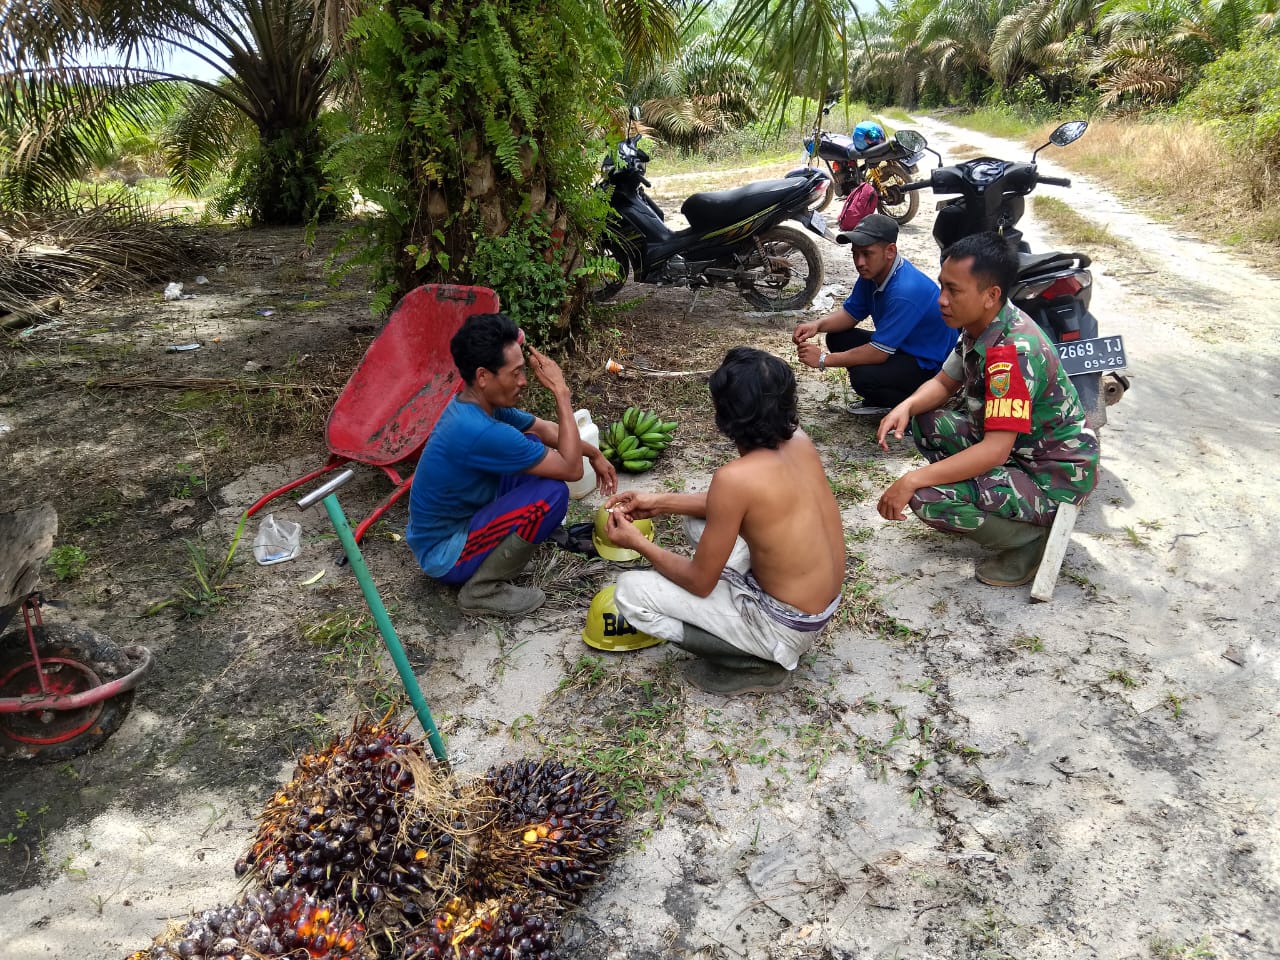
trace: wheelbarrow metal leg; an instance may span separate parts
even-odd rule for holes
[[[350,462],[349,458],[336,455],[331,455],[322,466],[290,482],[283,486],[265,494],[246,511],[244,516],[251,517],[273,500],[313,480]]]
[[[357,543],[361,542],[369,529],[400,499],[410,491],[413,478],[413,472],[407,478],[401,479],[390,471],[384,468],[384,472],[391,476],[396,485],[392,492],[377,505],[370,515],[357,526],[355,532],[355,539]]]

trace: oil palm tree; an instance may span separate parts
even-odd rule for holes
[[[890,4],[878,1],[876,10],[864,20],[866,44],[854,57],[849,77],[850,93],[873,103],[895,103],[909,107],[914,106],[929,74],[920,40],[921,24],[929,9],[925,4],[908,0],[895,0]]]
[[[1037,0],[1005,15],[997,25],[991,45],[990,63],[993,76],[1001,86],[1009,87],[1028,75],[1036,75],[1053,100],[1059,99],[1064,85],[1076,78],[1092,47],[1098,16],[1099,0]]]
[[[644,123],[653,128],[658,137],[683,149],[695,149],[709,137],[755,119],[755,93],[757,74],[748,60],[727,50],[712,36],[701,36],[685,45],[677,57],[653,70],[641,81],[631,86],[629,96],[641,104]]]
[[[1103,38],[1101,48],[1089,65],[1103,92],[1102,104],[1113,105],[1128,102],[1172,102],[1201,69],[1229,49],[1237,49],[1249,29],[1257,23],[1265,5],[1245,0],[1111,0],[1103,6],[1100,27]]]
[[[34,206],[57,198],[59,185],[81,174],[87,162],[105,147],[120,121],[151,123],[166,115],[177,117],[165,142],[174,183],[191,191],[201,186],[215,169],[225,169],[229,152],[243,145],[246,131],[252,145],[237,167],[245,207],[257,223],[299,223],[325,211],[328,197],[319,165],[323,145],[317,121],[333,87],[333,49],[324,32],[326,10],[307,0],[24,0],[7,0],[0,60],[0,186],[10,201]],[[165,69],[162,65],[177,54],[198,60],[217,76],[207,79]]]
[[[1014,0],[941,0],[921,19],[920,40],[926,64],[925,76],[955,96],[974,99],[992,84],[991,55],[991,41],[1001,20],[1021,5]]]

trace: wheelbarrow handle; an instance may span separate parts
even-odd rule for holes
[[[349,468],[339,473],[327,482],[301,498],[297,503],[298,509],[305,510],[334,492],[354,477],[354,470]]]

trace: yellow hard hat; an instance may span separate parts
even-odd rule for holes
[[[596,649],[608,651],[628,651],[641,649],[663,643],[662,639],[642,632],[633,627],[617,609],[614,598],[615,584],[610,584],[599,591],[590,604],[582,637],[586,644]]]
[[[608,535],[608,523],[610,512],[605,506],[600,506],[595,513],[592,541],[597,553],[605,559],[616,562],[626,562],[638,559],[641,555],[635,550],[619,547],[613,544]],[[651,542],[655,534],[652,520],[643,519],[634,521],[635,527]]]

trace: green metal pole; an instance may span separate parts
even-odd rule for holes
[[[447,761],[446,748],[400,642],[335,493],[331,493],[323,498],[322,502],[337,533],[385,644],[394,662],[402,682],[437,760]]]

